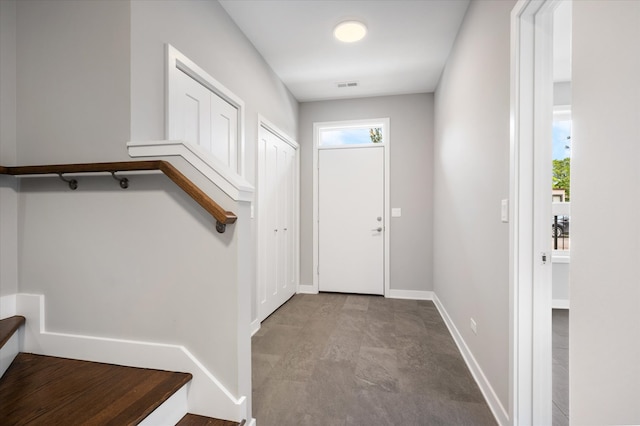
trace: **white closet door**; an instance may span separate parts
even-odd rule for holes
[[[279,140],[279,157],[278,172],[280,177],[279,182],[279,203],[280,213],[279,213],[281,236],[279,256],[280,260],[279,263],[282,268],[282,272],[281,291],[289,296],[285,300],[295,293],[295,254],[294,227],[295,205],[294,206],[295,188],[295,149],[283,141]]]
[[[297,163],[296,159],[297,150],[285,143],[286,160],[285,169],[286,176],[284,190],[286,192],[285,199],[285,224],[284,229],[286,266],[285,271],[286,286],[288,286],[290,295],[295,294],[297,282],[297,257],[296,253],[297,247],[296,241],[297,235],[296,224],[297,226],[297,218],[296,214],[297,210]]]
[[[274,143],[273,138],[268,136],[264,140],[264,185],[260,187],[263,192],[261,196],[262,204],[260,214],[264,216],[263,227],[262,231],[265,238],[265,246],[262,254],[265,265],[264,285],[261,303],[261,320],[265,318],[278,307],[278,283],[281,269],[278,260],[280,241],[278,232],[280,211],[278,202],[279,195],[278,186],[278,146]]]
[[[297,224],[296,210],[297,196],[297,150],[293,147],[265,128],[261,127],[259,139],[258,189],[259,203],[259,221],[260,225],[258,250],[259,318],[261,322],[296,293],[297,275],[297,256],[296,252]]]

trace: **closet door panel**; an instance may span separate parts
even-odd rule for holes
[[[297,149],[261,126],[259,136],[258,195],[259,204],[258,267],[259,275],[258,279],[259,293],[259,319],[263,320],[296,293],[297,275],[297,247],[296,243],[297,233],[297,205]]]

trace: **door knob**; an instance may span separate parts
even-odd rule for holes
[[[382,227],[377,227],[379,228],[372,229],[372,231],[382,232],[380,231],[382,231]]]

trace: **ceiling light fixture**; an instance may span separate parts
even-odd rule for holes
[[[362,23],[358,21],[344,21],[337,25],[334,30],[334,37],[340,41],[350,43],[358,41],[364,38],[367,32],[366,26]]]

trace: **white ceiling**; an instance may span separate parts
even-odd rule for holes
[[[230,0],[219,0],[221,4],[297,99],[302,102],[306,101],[399,94],[433,92],[438,82],[470,0]],[[335,25],[346,20],[359,20],[368,27],[368,34],[362,41],[350,44],[338,42],[332,35]],[[358,87],[338,88],[336,83],[358,81]]]

